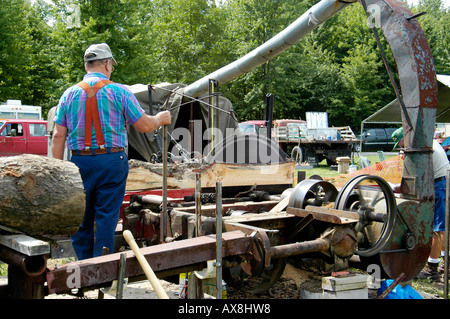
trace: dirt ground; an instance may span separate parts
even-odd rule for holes
[[[323,291],[321,285],[322,275],[307,270],[296,268],[288,263],[283,274],[277,283],[270,289],[264,293],[257,295],[241,291],[228,286],[226,292],[227,299],[303,299],[301,292],[306,291],[315,294],[319,294]],[[124,288],[122,299],[159,299],[148,280],[130,283]],[[100,290],[85,291],[82,299],[116,299],[116,291],[113,289],[102,289],[103,295],[99,294]],[[179,299],[181,289],[179,284],[170,282],[163,280],[159,280],[170,299]],[[45,297],[45,299],[79,299],[81,298],[68,294],[52,294]],[[426,292],[421,290],[416,291],[425,299],[436,299],[440,298],[435,294]],[[376,288],[368,289],[367,299],[376,299],[378,294]],[[7,276],[0,276],[0,285],[7,284]],[[442,290],[443,284],[430,284],[434,287]],[[215,297],[205,294],[204,298],[215,299]]]
[[[319,294],[323,291],[321,285],[322,275],[306,270],[300,269],[288,264],[283,274],[277,283],[270,289],[264,293],[257,295],[240,291],[231,287],[227,286],[226,295],[227,299],[302,299],[300,291],[307,291],[313,293]],[[148,280],[134,283],[128,284],[123,293],[123,299],[159,299]],[[170,299],[179,299],[179,294],[181,289],[179,284],[174,283],[161,280],[162,285]],[[99,290],[94,290],[86,292],[84,298],[89,299],[99,299]],[[67,295],[48,295],[46,299],[73,299],[75,296]],[[368,289],[367,299],[373,299],[377,298],[377,289],[372,289]],[[434,299],[439,298],[434,295],[422,291],[418,291],[424,299]],[[104,294],[104,299],[116,299],[115,291],[111,291]],[[208,298],[215,299],[215,297],[205,294],[204,298]]]
[[[300,289],[305,289],[316,292],[321,291],[321,277],[311,272],[305,271],[288,264],[283,274],[278,282],[273,287],[263,294],[257,295],[240,291],[231,287],[227,287],[226,295],[228,299],[300,299]],[[129,283],[123,293],[123,299],[156,299],[158,298],[151,285],[147,280],[134,283]],[[180,285],[162,280],[160,282],[170,299],[179,299]],[[83,298],[88,299],[98,299],[99,295],[99,290],[86,291]],[[49,295],[45,299],[74,299],[73,295]],[[104,294],[104,299],[116,299],[114,290]],[[215,299],[215,296],[205,295],[205,298],[210,298]]]

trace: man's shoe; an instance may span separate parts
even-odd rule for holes
[[[440,276],[438,270],[438,263],[427,263],[427,264],[422,271],[418,274],[417,278],[420,279],[429,279],[432,281],[440,281]]]
[[[444,259],[442,257],[442,259],[439,264],[438,269],[438,273],[443,274],[445,269],[444,267],[445,267]],[[450,265],[449,264],[448,270],[449,275],[450,273]],[[450,261],[448,262],[450,263]]]

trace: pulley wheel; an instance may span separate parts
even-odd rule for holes
[[[249,293],[258,294],[265,292],[272,287],[279,279],[283,273],[287,263],[287,257],[274,259],[271,259],[269,267],[264,267],[265,253],[266,248],[261,240],[262,239],[254,238],[252,245],[253,257],[249,262],[242,263],[235,267],[223,269],[223,278],[229,286]]]
[[[297,184],[291,194],[288,206],[291,207],[304,209],[307,205],[317,206],[321,206],[329,202],[333,202],[337,198],[338,193],[337,189],[330,183],[326,181],[315,179],[306,179]]]
[[[267,139],[267,137],[260,135],[230,135],[214,144],[214,149],[204,158],[203,162],[210,164],[218,163],[241,164],[276,164],[289,162],[289,158],[275,141]]]
[[[390,186],[385,180],[378,176],[370,175],[359,175],[348,181],[338,194],[335,204],[335,209],[357,212],[359,215],[359,221],[355,227],[359,234],[360,239],[356,253],[363,257],[367,257],[372,256],[380,252],[388,241],[394,228],[397,213],[396,200],[393,192]]]

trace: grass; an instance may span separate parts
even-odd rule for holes
[[[8,265],[6,263],[2,263],[1,265],[0,263],[0,276],[6,276],[8,273]]]
[[[441,298],[445,298],[444,293],[444,283],[442,282],[437,283],[432,281],[428,279],[418,279],[412,281],[411,286],[417,291],[421,291],[434,296],[434,297]]]

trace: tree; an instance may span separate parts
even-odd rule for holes
[[[311,35],[328,51],[333,52],[333,64],[340,74],[335,76],[337,85],[330,97],[327,108],[330,116],[330,122],[334,125],[350,125],[355,129],[360,126],[361,121],[394,99],[395,95],[382,59],[381,54],[373,35],[367,24],[367,17],[361,5],[354,4],[344,10]],[[395,71],[394,62],[386,41],[378,28],[377,32],[381,40],[382,47],[389,62],[390,69]]]
[[[217,69],[228,61],[228,40],[224,36],[225,24],[221,9],[215,5],[213,1],[201,0],[175,0],[169,2],[162,0],[152,2],[154,15],[147,25],[148,31],[147,35],[151,42],[151,59],[154,66],[152,70],[160,81],[179,82],[189,84]]]
[[[16,99],[21,100],[23,104],[36,105],[41,105],[46,109],[48,99],[52,97],[51,88],[47,85],[49,79],[52,79],[57,75],[53,72],[51,48],[49,41],[49,36],[50,32],[49,27],[42,18],[39,11],[32,7],[28,1],[20,0],[5,0],[0,7],[0,101],[5,101],[8,99]]]
[[[289,0],[267,1],[245,0],[228,1],[225,7],[228,27],[229,37],[233,39],[233,45],[229,47],[233,52],[235,59],[239,58],[261,45],[280,32],[297,18],[305,8],[303,4]],[[236,79],[225,88],[226,95],[234,102],[234,106],[242,119],[263,119],[265,104],[265,98],[268,93],[273,93],[275,98],[274,116],[279,116],[286,113],[287,109],[284,103],[290,99],[284,94],[288,92],[287,87],[296,86],[291,82],[296,80],[285,69],[292,70],[292,66],[298,60],[292,61],[282,57],[288,53],[286,52],[281,55],[267,62]],[[295,53],[289,56],[299,58]],[[291,83],[283,83],[283,78]],[[288,103],[289,107],[296,108],[292,104]]]
[[[412,8],[414,12],[426,12],[426,14],[418,18],[418,20],[427,37],[434,59],[437,74],[450,74],[450,8],[444,9],[442,0],[421,0],[416,8]]]

